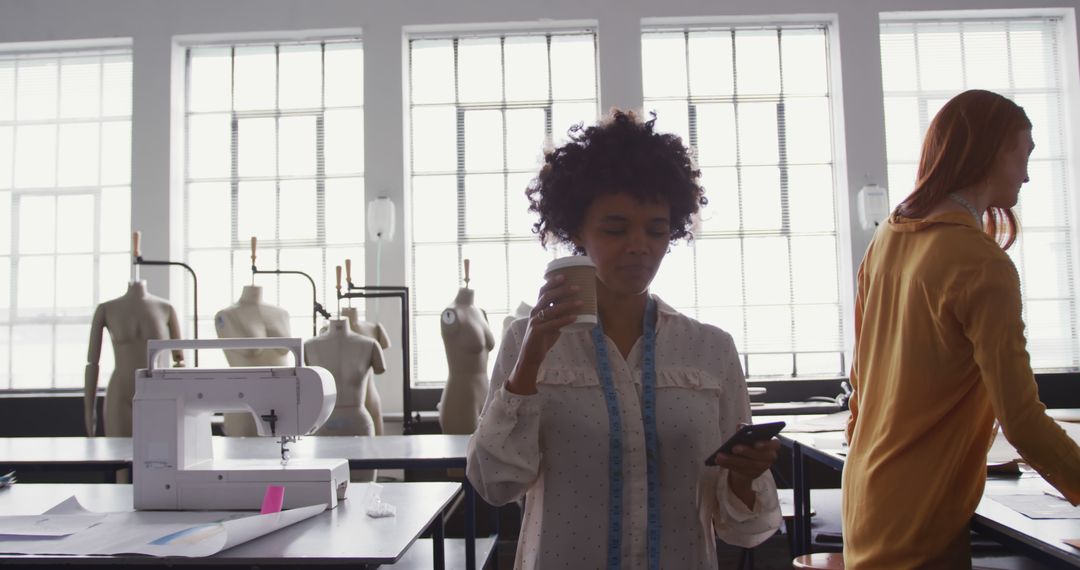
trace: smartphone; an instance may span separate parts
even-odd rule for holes
[[[706,465],[711,466],[716,465],[715,458],[718,453],[730,454],[734,446],[739,445],[751,446],[757,442],[770,440],[777,435],[787,424],[782,421],[748,425],[746,425],[741,428],[718,448],[715,452],[709,455],[705,462]]]

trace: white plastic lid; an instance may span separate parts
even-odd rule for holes
[[[570,267],[582,266],[595,267],[595,265],[589,256],[585,255],[579,256],[569,256],[553,260],[546,266],[545,275],[553,271],[564,269]]]

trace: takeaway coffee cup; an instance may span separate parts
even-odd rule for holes
[[[597,322],[595,266],[591,259],[587,256],[571,256],[556,259],[549,263],[545,272],[545,279],[549,279],[559,274],[564,275],[566,284],[579,286],[577,299],[583,302],[574,322],[562,327],[560,331],[585,330],[593,328]]]

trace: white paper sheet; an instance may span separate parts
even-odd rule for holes
[[[1057,409],[1047,409],[1047,414],[1052,418],[1060,422],[1080,422],[1080,408],[1059,408]]]
[[[1073,506],[1067,501],[1045,494],[1004,495],[991,495],[990,498],[1032,519],[1080,519],[1080,507]]]
[[[76,496],[71,496],[48,510],[43,514],[54,515],[93,515],[95,514],[84,508],[78,500]]]
[[[1001,466],[1015,462],[1020,459],[1019,453],[1007,440],[1002,432],[998,430],[988,452],[987,461],[987,465],[991,467]]]
[[[1080,444],[1080,423],[1077,423],[1069,421],[1060,420],[1056,422],[1073,440]]]
[[[0,540],[17,536],[28,537],[57,537],[70,535],[87,529],[101,522],[106,518],[106,514],[95,514],[83,508],[76,498],[72,496],[40,515],[4,516],[0,518]]]
[[[1022,461],[1020,454],[1005,437],[1002,431],[999,429],[988,453],[987,464],[991,466],[1005,464],[1014,461]],[[1075,442],[1080,443],[1080,424],[1058,421],[1057,425],[1063,429]]]
[[[809,443],[819,450],[835,453],[839,455],[846,455],[847,451],[847,444],[843,434],[832,432],[817,434],[809,439]]]
[[[0,552],[7,554],[93,555],[140,554],[155,556],[201,557],[209,556],[319,514],[326,509],[326,505],[316,505],[263,515],[240,512],[178,511],[144,511],[98,514],[103,519],[94,526],[67,536],[43,539],[39,536],[27,537],[0,536]],[[72,497],[46,512],[49,516],[94,516]]]
[[[850,417],[850,411],[843,411],[808,420],[801,420],[793,421],[786,426],[784,431],[798,433],[815,433],[837,431],[842,431],[846,429],[848,421]]]
[[[0,517],[0,539],[5,536],[67,536],[91,527],[105,519],[105,515],[44,515],[18,516],[8,516]]]

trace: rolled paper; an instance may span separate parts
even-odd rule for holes
[[[261,507],[260,514],[278,513],[282,510],[285,488],[282,486],[272,485],[268,485],[265,493],[263,502]]]

